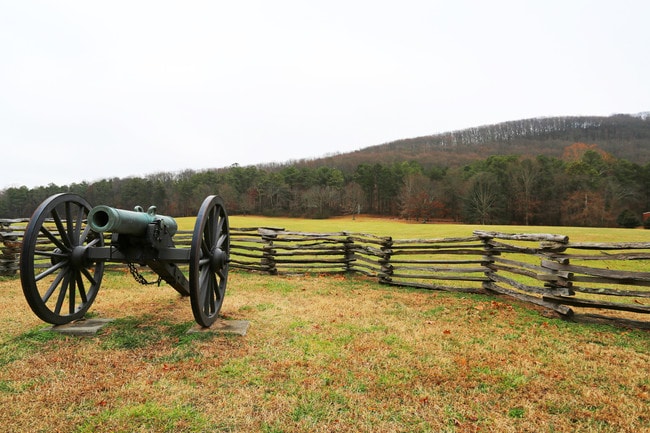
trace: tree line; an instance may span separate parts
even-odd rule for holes
[[[195,215],[203,199],[212,193],[223,197],[228,213],[317,218],[364,213],[423,221],[444,220],[464,223],[593,226],[639,226],[643,212],[650,209],[650,163],[644,165],[615,157],[594,145],[575,143],[566,147],[560,157],[549,156],[493,155],[457,166],[426,165],[416,160],[389,162],[362,162],[353,167],[341,167],[300,163],[259,166],[238,166],[202,171],[187,170],[176,173],[159,173],[138,177],[104,179],[93,183],[82,182],[64,186],[51,185],[35,188],[13,187],[0,192],[0,217],[11,218],[28,217],[46,197],[59,192],[72,192],[84,196],[92,205],[105,204],[125,209],[156,204],[159,212],[177,217]]]

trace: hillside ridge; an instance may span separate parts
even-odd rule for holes
[[[290,163],[307,163],[312,166],[321,163],[329,165],[344,166],[355,164],[364,159],[370,159],[382,163],[401,159],[410,160],[417,160],[426,165],[460,165],[484,157],[488,154],[542,155],[559,157],[567,146],[579,142],[593,144],[616,157],[640,163],[650,162],[650,112],[641,112],[634,114],[616,114],[609,116],[566,116],[531,118],[502,122],[429,135],[402,139],[371,146],[350,152],[334,154],[307,161],[294,161]]]

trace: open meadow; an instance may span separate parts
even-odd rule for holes
[[[246,336],[207,332],[186,333],[195,326],[188,300],[166,285],[139,286],[126,271],[107,271],[90,316],[116,319],[93,337],[71,337],[40,330],[46,326],[28,308],[17,277],[0,279],[0,432],[502,432],[650,432],[650,331],[598,324],[568,322],[541,309],[503,297],[398,288],[381,285],[371,278],[338,275],[272,276],[231,270],[222,315],[225,320],[245,320],[251,323]],[[359,216],[327,220],[309,220],[231,216],[231,227],[282,227],[288,230],[318,232],[351,231],[403,238],[439,238],[471,235],[472,229],[564,234],[577,241],[620,242],[650,242],[650,230],[543,227],[497,227],[410,223]],[[192,229],[193,220],[179,219],[180,229]]]

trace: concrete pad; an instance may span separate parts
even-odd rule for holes
[[[108,319],[92,318],[90,319],[83,319],[62,325],[54,325],[42,329],[42,331],[50,331],[57,332],[68,335],[79,336],[90,336],[94,335],[104,326],[115,319]]]
[[[203,333],[205,332],[219,334],[233,334],[243,336],[245,336],[250,326],[250,322],[245,320],[225,320],[219,319],[210,327],[206,328],[199,325],[196,325],[187,331],[187,333]]]

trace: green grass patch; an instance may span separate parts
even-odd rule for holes
[[[101,346],[104,350],[124,349],[128,350],[145,348],[166,341],[171,341],[173,347],[180,348],[191,345],[194,341],[210,340],[215,335],[210,333],[190,333],[186,332],[195,324],[193,322],[173,323],[165,321],[158,321],[148,314],[137,317],[132,316],[116,319],[105,327],[101,332],[103,336]]]
[[[55,342],[63,340],[65,337],[57,333],[45,331],[41,329],[34,329],[22,334],[4,343],[0,347],[0,367],[2,367],[41,351],[49,347]]]
[[[171,433],[186,432],[205,432],[210,425],[205,417],[196,408],[186,404],[169,407],[153,402],[146,402],[141,404],[123,406],[109,409],[91,417],[73,431],[77,433],[87,433],[99,431],[123,432],[144,431]]]

